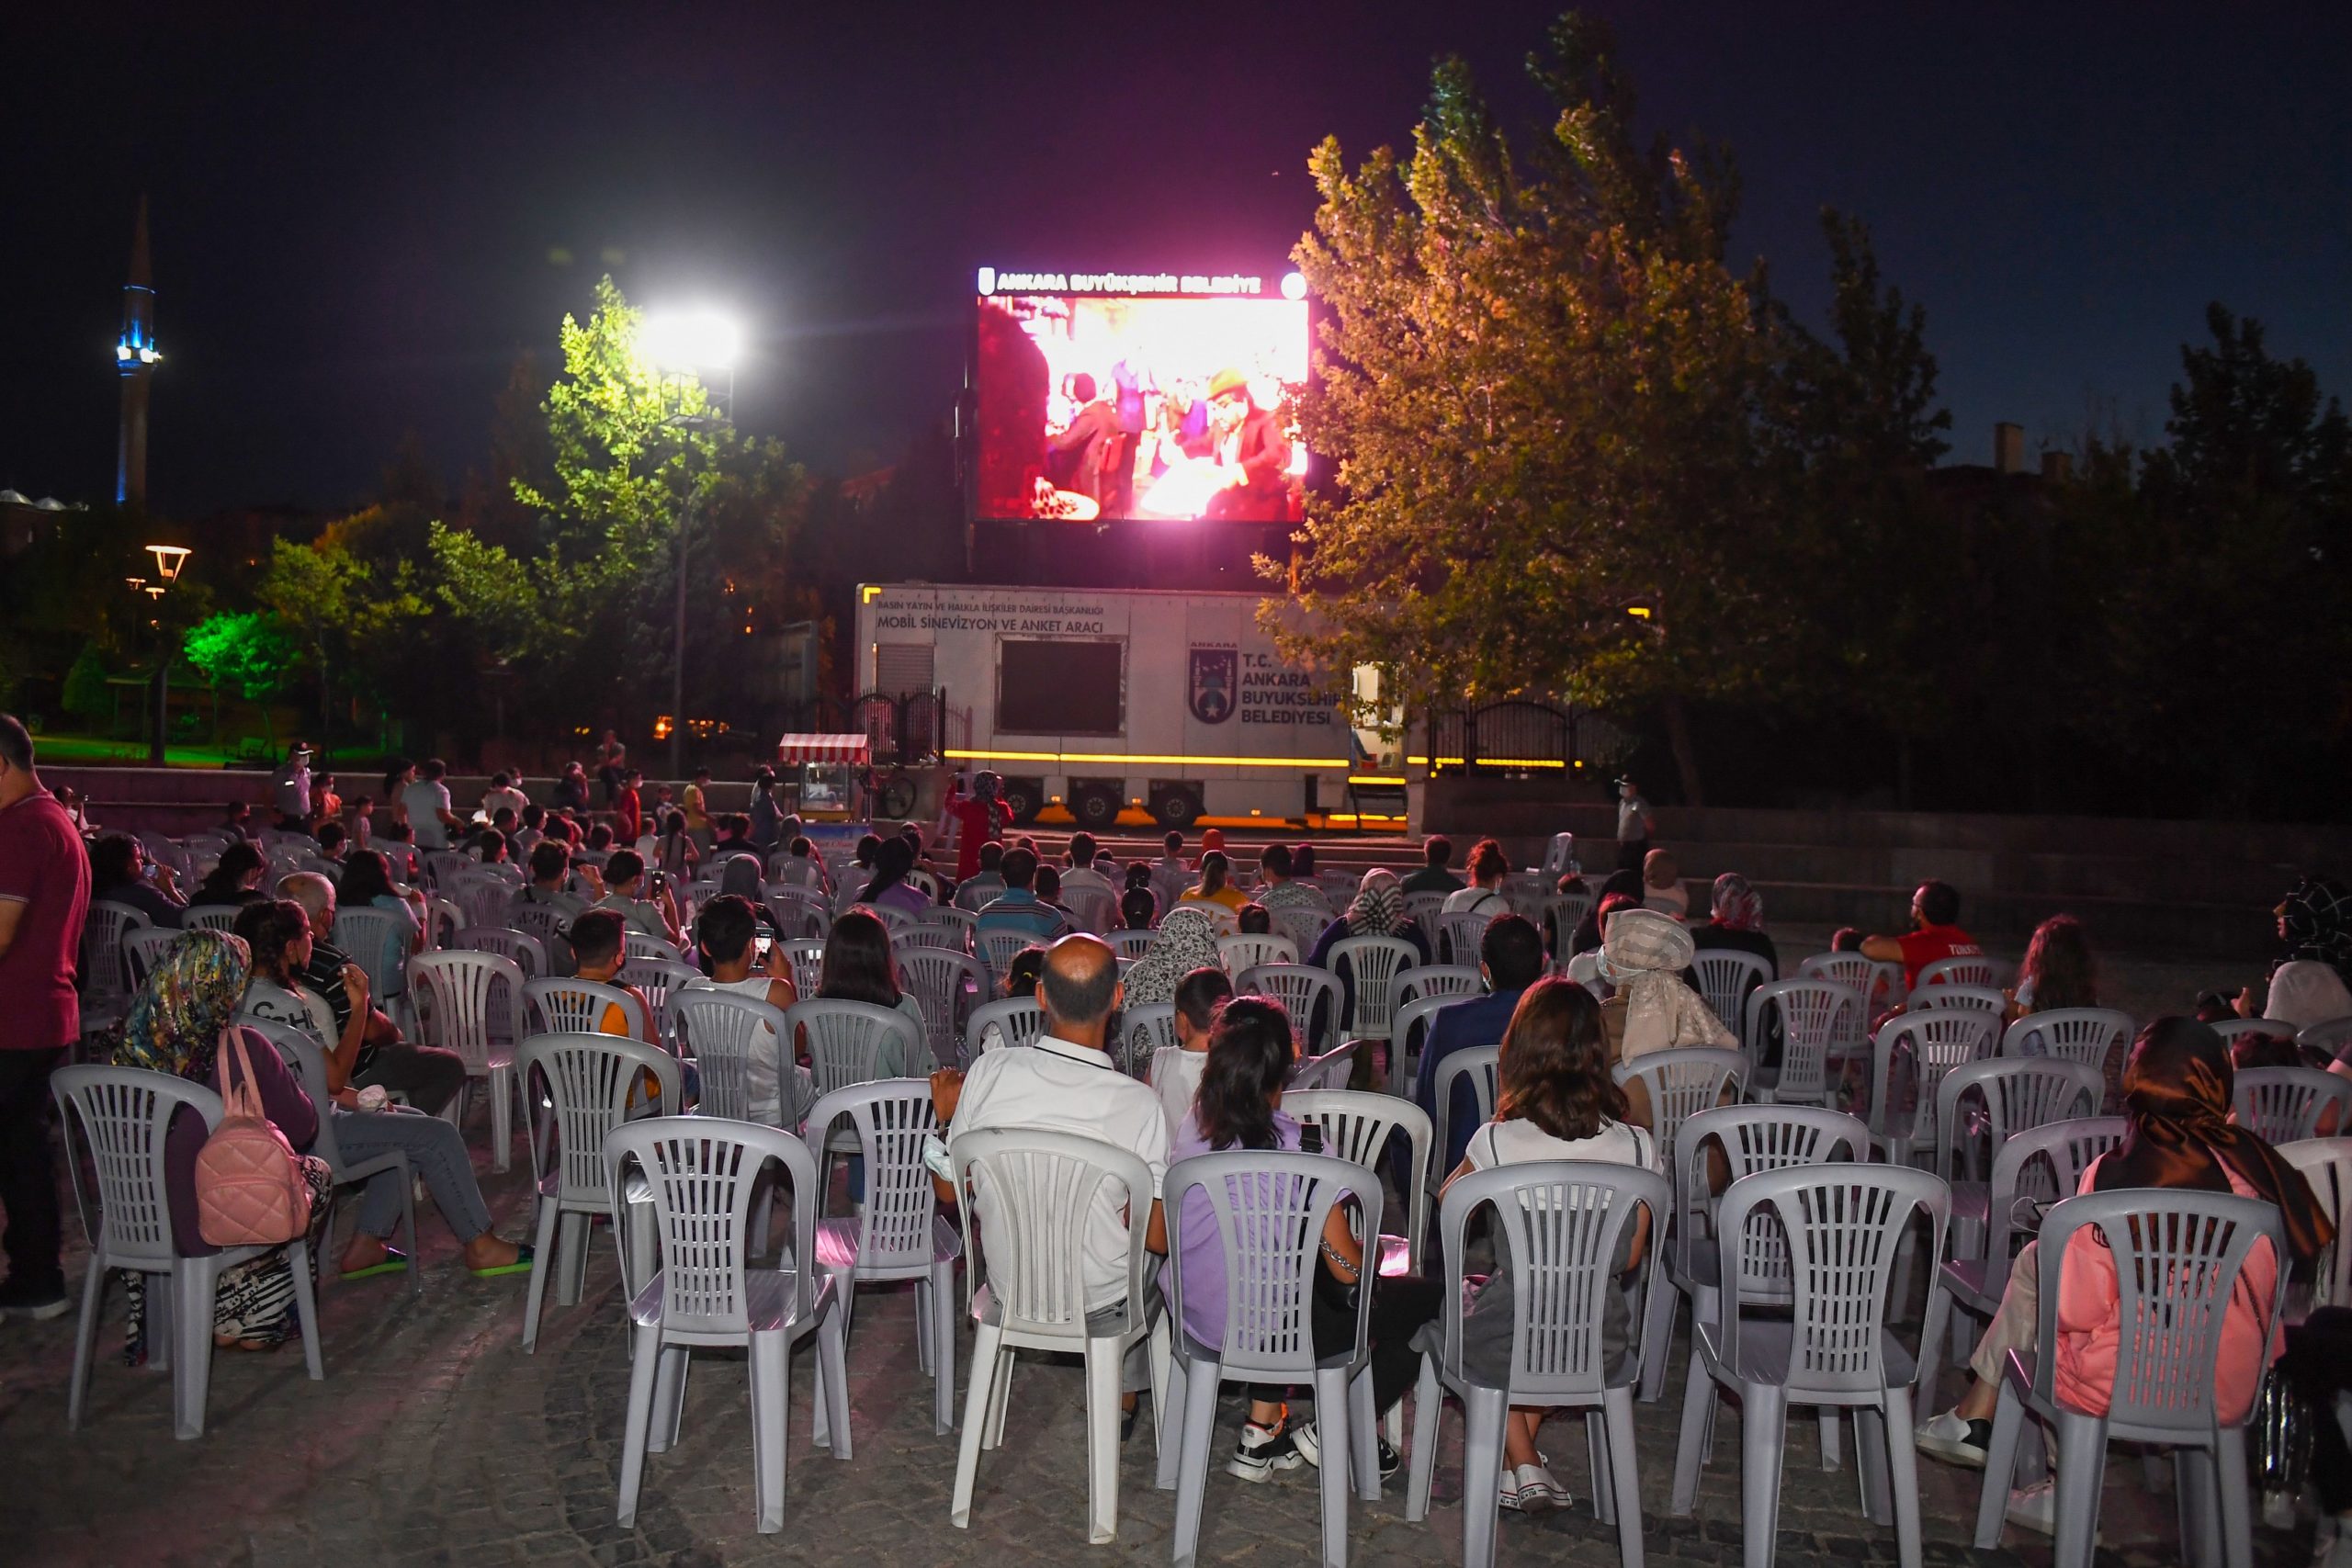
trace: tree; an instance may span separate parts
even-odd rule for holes
[[[112,712],[113,697],[108,683],[109,667],[96,641],[85,642],[65,674],[60,702],[65,713],[92,724],[107,717]]]
[[[1798,607],[1767,592],[1772,525],[1751,429],[1766,341],[1748,289],[1722,261],[1736,186],[1724,159],[1709,150],[1635,149],[1634,90],[1615,64],[1607,28],[1569,14],[1530,70],[1558,112],[1549,133],[1522,156],[1492,121],[1464,63],[1442,62],[1408,160],[1382,148],[1351,173],[1334,139],[1309,160],[1321,204],[1295,259],[1329,311],[1317,375],[1300,400],[1299,419],[1309,446],[1337,460],[1340,496],[1309,502],[1305,604],[1317,618],[1302,631],[1269,604],[1265,618],[1291,653],[1332,672],[1368,662],[1385,670],[1383,700],[1420,706],[1537,691],[1617,711],[1657,703],[1674,741],[1687,799],[1702,796],[1682,704],[1758,691],[1774,677]]]
[[[225,687],[241,699],[260,705],[269,750],[276,753],[272,705],[289,688],[300,654],[292,637],[274,611],[216,613],[187,630],[183,647],[185,657],[217,687]]]
[[[366,536],[383,513],[379,507],[337,522],[310,545],[281,538],[273,541],[269,561],[254,591],[255,601],[274,614],[286,632],[299,638],[311,661],[318,687],[322,744],[332,741],[334,671],[356,659],[358,650],[401,640],[424,612],[424,603],[416,589],[416,570],[409,559],[395,558],[373,569],[352,549],[350,540]]]

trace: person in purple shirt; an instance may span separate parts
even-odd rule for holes
[[[320,1114],[298,1078],[263,1035],[232,1024],[251,968],[246,942],[229,933],[201,929],[188,933],[159,957],[130,1012],[115,1065],[170,1074],[224,1094],[230,1067],[223,1033],[234,1027],[265,1113],[296,1152],[311,1194],[310,1257],[313,1278],[330,1210],[331,1175],[324,1161],[304,1154],[317,1135]],[[216,1345],[256,1350],[271,1349],[296,1332],[296,1288],[287,1250],[281,1247],[221,1271],[211,1325]],[[165,1187],[176,1253],[194,1258],[219,1251],[203,1240],[198,1220],[195,1165],[209,1134],[201,1116],[185,1106],[175,1111],[165,1137]],[[143,1277],[131,1274],[127,1348],[134,1364],[145,1352]]]
[[[876,852],[876,872],[858,895],[857,902],[876,908],[897,908],[919,919],[933,908],[933,900],[907,879],[917,859],[913,846],[902,837],[881,840]]]

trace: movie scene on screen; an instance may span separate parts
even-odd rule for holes
[[[1308,308],[1295,276],[997,274],[984,268],[978,308],[975,413],[978,444],[977,514],[985,519],[1140,520],[1284,524],[1301,518],[1306,453],[1297,436],[1291,396],[1308,373]],[[1166,286],[1163,293],[1132,289],[1136,283]]]

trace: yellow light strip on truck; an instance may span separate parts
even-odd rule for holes
[[[1499,758],[1480,758],[1481,766],[1526,769],[1544,768],[1560,769],[1567,765],[1557,760],[1532,760]],[[1465,766],[1465,758],[1456,756],[1437,758],[1436,761],[1439,766]],[[1430,759],[1423,756],[1410,756],[1407,760],[1410,765],[1429,765]]]
[[[1349,784],[1363,786],[1406,786],[1409,781],[1403,776],[1361,775],[1351,774],[1346,781]]]
[[[1117,753],[1085,753],[947,749],[943,754],[950,761],[1018,761],[1098,764],[1129,764],[1218,767],[1223,766],[1313,769],[1344,769],[1350,765],[1348,759],[1222,757]]]

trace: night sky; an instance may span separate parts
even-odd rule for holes
[[[1305,154],[1328,131],[1355,152],[1408,137],[1435,53],[1466,54],[1508,114],[1534,112],[1518,64],[1554,7],[1519,3],[914,6],[869,6],[307,7],[17,6],[0,30],[7,74],[0,256],[0,484],[74,501],[111,495],[119,289],[137,196],[151,194],[164,367],[155,388],[150,489],[165,514],[281,502],[332,508],[363,499],[404,432],[415,431],[452,483],[485,453],[492,400],[518,349],[553,351],[557,324],[609,269],[638,301],[726,299],[752,321],[758,351],[740,373],[740,421],[836,474],[888,461],[949,409],[961,378],[973,267],[1275,271],[1313,210]],[[1746,179],[1736,260],[1767,255],[1781,292],[1817,308],[1825,260],[1814,214],[1826,201],[1867,219],[1890,276],[1927,307],[1959,461],[1987,461],[1995,419],[2025,423],[2030,450],[2096,427],[2160,438],[2165,389],[2211,298],[2269,322],[2274,348],[2312,359],[2329,389],[2352,394],[2352,31],[2344,6],[1610,6],[1651,128],[1727,141]]]

